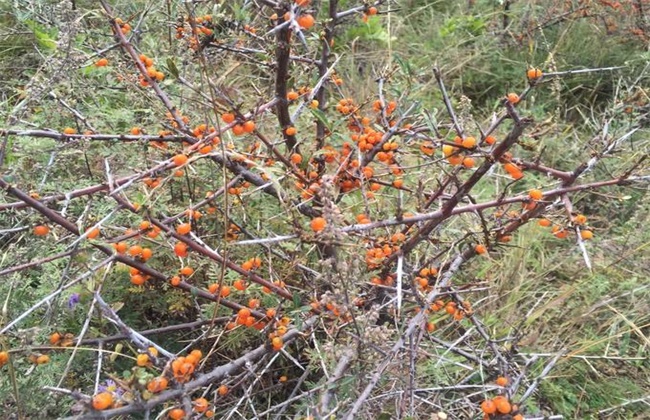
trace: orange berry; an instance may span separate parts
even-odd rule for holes
[[[231,113],[224,113],[226,114],[222,114],[222,121],[227,124],[229,124],[235,121],[235,115]]]
[[[287,98],[289,101],[293,101],[299,98],[300,95],[296,92],[295,91],[291,91],[287,93]]]
[[[492,400],[486,400],[481,403],[481,410],[486,414],[492,414],[496,413],[497,410],[496,405]]]
[[[593,238],[593,232],[589,230],[581,230],[580,233],[582,239],[585,240],[589,240]]]
[[[548,219],[544,218],[539,220],[538,224],[543,227],[547,227],[551,226],[552,222]]]
[[[278,337],[274,337],[271,342],[273,349],[277,351],[281,350],[283,346],[283,342],[282,338]]]
[[[470,149],[474,148],[476,144],[476,140],[475,138],[470,136],[471,137],[467,137],[461,141],[463,142],[461,143],[464,148]]]
[[[146,278],[143,276],[139,274],[138,274],[131,276],[130,280],[132,284],[139,286],[144,284],[146,282]]]
[[[210,145],[205,145],[199,149],[199,153],[204,155],[209,154],[212,150],[212,146]]]
[[[511,92],[512,93],[508,93],[507,98],[508,102],[509,102],[512,104],[517,104],[520,100],[520,98],[518,94]]]
[[[64,127],[63,133],[67,135],[72,135],[77,133],[76,129],[75,129],[71,127],[66,127],[65,129]]]
[[[221,288],[220,295],[223,299],[224,298],[230,295],[231,290],[229,286],[224,286]]]
[[[431,322],[427,322],[426,326],[427,332],[431,333],[435,331],[436,327],[435,323],[430,321]]]
[[[521,414],[517,414],[512,417],[512,420],[524,420],[524,416]]]
[[[95,410],[105,410],[109,408],[113,405],[113,395],[109,392],[103,392],[94,396],[92,400],[92,405]]]
[[[477,254],[483,254],[487,252],[487,248],[482,244],[477,244],[474,249]]]
[[[35,227],[34,227],[33,231],[35,236],[45,236],[49,233],[50,229],[48,226],[44,225],[39,225]]]
[[[179,242],[174,245],[174,252],[177,256],[182,257],[186,257],[188,254],[188,247],[184,242]]]
[[[150,259],[153,255],[153,251],[149,248],[143,248],[141,253],[140,255],[142,259],[142,260],[146,261]]]
[[[537,201],[542,199],[543,197],[543,193],[541,190],[537,189],[533,189],[529,191],[529,197],[532,199]]]
[[[93,228],[95,229],[91,229],[87,230],[88,234],[87,236],[89,239],[93,239],[97,238],[100,234],[100,229],[98,228]]]
[[[310,14],[304,14],[299,16],[296,20],[296,21],[301,28],[305,29],[309,29],[314,26],[315,22],[315,21],[314,17]]]
[[[143,249],[142,248],[142,247],[138,245],[134,245],[129,248],[128,253],[132,256],[136,256],[141,254]]]
[[[149,356],[146,354],[139,354],[136,359],[136,362],[137,366],[144,367],[145,365],[146,367],[149,362]]]
[[[255,129],[256,126],[254,121],[248,120],[242,124],[243,129],[245,133],[252,133]]]
[[[194,273],[194,269],[192,267],[186,266],[180,270],[180,274],[187,277],[192,275]]]
[[[225,396],[228,392],[229,390],[227,386],[222,384],[218,387],[217,391],[220,396]]]
[[[1,352],[0,353],[0,367],[4,366],[9,360],[9,354],[7,351],[3,351]]]
[[[233,282],[233,288],[234,286],[236,290],[243,291],[246,289],[246,285],[243,279],[238,279]]]
[[[527,77],[529,81],[535,80],[541,78],[543,74],[541,70],[536,68],[531,68],[527,70]]]
[[[292,126],[285,128],[285,134],[288,136],[294,136],[297,132],[296,128]]]
[[[586,216],[582,215],[583,214],[579,214],[573,218],[573,222],[579,225],[583,225],[585,224],[587,220]]]
[[[485,143],[489,145],[491,145],[495,143],[496,142],[496,138],[492,136],[487,136],[485,139]]]
[[[251,312],[250,309],[246,308],[241,308],[238,312],[238,318],[245,319],[251,316]]]
[[[302,157],[299,153],[295,153],[291,155],[290,160],[293,163],[297,165],[301,163],[303,158]]]
[[[367,13],[369,16],[376,15],[378,11],[376,7],[372,6],[368,8]]]
[[[463,166],[467,168],[471,168],[474,167],[475,163],[475,161],[473,158],[469,157],[465,157],[462,162]]]
[[[323,230],[324,230],[327,225],[327,221],[322,217],[317,217],[313,219],[312,220],[310,224],[311,228],[314,232],[319,232]]]
[[[181,420],[185,418],[185,412],[183,409],[179,408],[175,408],[170,411],[169,410],[168,417],[172,420]]]
[[[178,287],[181,283],[181,278],[178,276],[173,276],[170,280],[171,285],[175,287]]]
[[[203,398],[197,398],[197,399],[193,401],[194,409],[197,412],[202,413],[206,411],[208,407],[208,403],[207,399]]]
[[[60,333],[56,332],[55,332],[50,336],[49,340],[50,344],[54,345],[58,344],[61,340],[62,337]]]
[[[512,409],[510,402],[508,401],[504,398],[498,398],[500,399],[495,399],[496,410],[500,413],[505,414],[510,413]]]
[[[252,309],[258,308],[260,305],[260,300],[258,299],[253,299],[255,298],[251,299],[250,299],[248,303],[248,307]]]
[[[191,230],[191,224],[189,223],[183,223],[179,225],[178,225],[176,229],[176,232],[180,235],[184,235],[188,234]]]
[[[175,166],[179,167],[187,163],[189,158],[186,155],[182,154],[178,154],[173,157],[172,160]]]
[[[108,60],[105,58],[100,58],[95,64],[96,67],[104,67],[108,65]]]
[[[508,384],[508,382],[507,378],[501,376],[497,378],[495,382],[496,382],[497,385],[504,387]]]
[[[152,393],[158,393],[166,389],[168,385],[168,379],[163,376],[152,379],[147,385],[147,390]]]
[[[244,134],[244,129],[242,125],[241,124],[237,124],[232,127],[232,131],[234,135],[239,136],[243,134]]]
[[[401,179],[397,179],[392,182],[393,187],[400,189],[403,187],[403,180]]]

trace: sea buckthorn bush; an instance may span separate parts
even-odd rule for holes
[[[1,144],[0,381],[2,418],[278,418],[483,418],[487,420],[647,416],[648,266],[643,257],[648,239],[648,161],[647,28],[644,2],[474,2],[265,0],[257,2],[29,2],[1,7],[16,50],[4,49]]]

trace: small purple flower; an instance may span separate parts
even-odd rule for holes
[[[107,379],[105,383],[105,385],[101,384],[99,384],[98,389],[99,392],[109,392],[113,394],[117,397],[121,397],[124,393],[124,389],[120,388],[115,381],[111,380],[112,379]]]
[[[69,297],[68,302],[68,306],[70,310],[74,309],[77,304],[78,304],[80,300],[80,296],[79,293],[74,293]]]

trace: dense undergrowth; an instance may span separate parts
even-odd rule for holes
[[[152,418],[482,418],[642,418],[648,415],[650,303],[648,253],[648,33],[645,1],[507,1],[293,2],[50,2],[37,0],[1,6],[0,91],[2,98],[0,257],[0,411],[4,418]]]

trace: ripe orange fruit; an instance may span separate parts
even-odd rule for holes
[[[486,400],[481,403],[481,410],[486,414],[492,414],[496,413],[497,410],[496,405],[492,400]]]
[[[39,365],[49,363],[50,359],[51,358],[47,355],[41,355],[36,358],[35,363]]]
[[[285,128],[285,134],[289,136],[294,136],[297,132],[296,128],[292,126]]]
[[[142,248],[142,247],[138,245],[134,245],[129,248],[128,253],[132,256],[136,256],[141,254],[143,249]]]
[[[233,282],[233,288],[234,286],[236,290],[243,291],[246,289],[246,285],[243,279],[238,279]]]
[[[278,337],[274,337],[271,342],[272,346],[275,351],[277,351],[281,350],[283,346],[283,342],[282,338]]]
[[[149,362],[149,356],[146,354],[139,354],[136,359],[136,362],[137,366],[144,367],[145,365],[146,367]]]
[[[537,201],[542,199],[543,197],[543,193],[541,190],[537,189],[533,189],[529,191],[529,197],[532,199]]]
[[[108,65],[108,60],[105,58],[100,58],[95,64],[96,67],[103,67]]]
[[[227,386],[222,384],[222,385],[219,386],[217,391],[220,396],[225,396],[228,392],[229,391]]]
[[[196,412],[202,413],[206,411],[208,407],[208,403],[207,399],[203,398],[198,398],[193,402],[194,408]]]
[[[469,157],[465,157],[462,162],[463,166],[467,168],[471,168],[475,166],[475,161],[473,158]]]
[[[593,232],[589,230],[581,230],[580,233],[582,239],[585,240],[589,240],[593,238]]]
[[[482,244],[477,244],[474,249],[477,254],[483,254],[487,252],[487,248]]]
[[[301,163],[302,161],[302,157],[299,153],[295,153],[291,155],[290,160],[293,163],[297,165]]]
[[[547,227],[551,226],[552,222],[548,219],[544,218],[539,220],[538,224],[543,227]]]
[[[520,99],[519,95],[513,92],[509,93],[508,92],[507,98],[508,102],[509,102],[512,104],[517,104],[520,100]]]
[[[0,353],[0,367],[4,366],[9,360],[9,354],[7,351],[3,351],[1,352]]]
[[[35,227],[33,231],[35,236],[44,236],[48,234],[50,230],[48,226],[44,225],[39,225]]]
[[[371,15],[376,15],[378,11],[376,7],[372,6],[368,8],[367,13],[368,15],[373,16]]]
[[[172,420],[181,420],[185,418],[185,412],[183,409],[179,408],[175,408],[170,411],[169,410],[168,417]]]
[[[242,124],[243,129],[245,133],[252,133],[255,129],[256,126],[254,121],[250,120],[248,120]]]
[[[581,214],[577,214],[573,219],[573,222],[579,225],[583,225],[586,223],[587,219],[587,217]]]
[[[499,413],[506,414],[511,412],[512,408],[510,402],[506,400],[508,399],[502,398],[498,398],[498,396],[495,400],[496,409]]]
[[[130,280],[132,284],[139,286],[144,284],[146,282],[146,278],[143,276],[139,274],[138,274],[131,276]]]
[[[501,376],[497,378],[495,382],[496,382],[497,385],[504,387],[508,384],[508,382],[507,378]]]
[[[103,410],[107,409],[111,407],[113,403],[113,395],[109,392],[103,392],[94,396],[92,400],[92,405],[95,410]]]
[[[176,229],[177,233],[180,235],[184,235],[188,234],[191,230],[191,224],[189,223],[183,223],[179,225],[178,225]]]
[[[100,233],[100,229],[98,228],[90,229],[90,227],[87,231],[88,233],[87,238],[92,239],[94,239],[98,237]]]
[[[55,332],[50,336],[49,341],[52,345],[55,345],[59,343],[62,337],[60,333],[56,332]]]
[[[235,115],[232,113],[224,113],[226,114],[222,114],[222,121],[227,124],[229,124],[235,121]]]
[[[310,14],[304,14],[299,16],[296,20],[296,21],[301,28],[305,29],[309,29],[314,26],[315,22],[315,21],[314,17]]]
[[[295,91],[291,91],[287,93],[287,98],[289,101],[293,101],[299,98],[300,95],[296,92]]]
[[[180,274],[187,277],[192,275],[194,273],[194,269],[193,268],[189,266],[185,266],[180,270]]]
[[[496,138],[492,136],[487,136],[485,139],[485,143],[489,145],[491,145],[495,143],[496,142]]]
[[[152,379],[147,385],[147,390],[152,393],[158,393],[166,389],[168,385],[168,379],[163,376]]]
[[[322,217],[317,217],[313,219],[312,220],[310,224],[311,228],[314,232],[319,232],[323,230],[324,230],[327,225],[327,221]]]
[[[66,127],[65,129],[64,127],[63,133],[67,135],[72,135],[77,133],[76,129],[75,129],[71,127]]]
[[[142,259],[142,260],[146,261],[152,257],[153,255],[153,251],[149,248],[143,248],[141,253],[140,256]]]
[[[242,125],[241,124],[237,124],[232,127],[232,131],[234,135],[239,136],[243,134],[244,134],[244,129]]]
[[[529,81],[535,80],[541,78],[543,74],[541,70],[537,68],[531,68],[527,70],[527,77]]]
[[[173,276],[170,280],[171,285],[175,287],[178,287],[181,283],[181,278],[178,276]]]
[[[467,137],[461,141],[463,142],[461,143],[464,148],[470,149],[474,148],[476,144],[476,140],[475,138],[470,136],[471,137]]]
[[[187,257],[188,253],[188,247],[185,243],[181,242],[179,242],[174,245],[174,252],[177,256],[182,257]]]
[[[183,154],[178,154],[173,157],[172,160],[175,166],[179,167],[187,163],[189,159],[188,156],[187,156]]]

